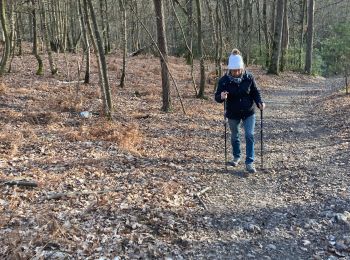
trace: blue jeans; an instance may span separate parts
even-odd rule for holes
[[[241,121],[243,122],[244,132],[245,132],[246,148],[246,159],[244,163],[249,164],[254,162],[254,138],[255,118],[255,114],[253,114],[253,115],[243,120],[229,119],[228,120],[231,132],[231,140],[233,155],[234,158],[240,158],[241,156],[240,141],[240,125]]]

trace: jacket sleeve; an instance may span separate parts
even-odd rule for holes
[[[257,104],[263,103],[261,96],[260,91],[257,86],[255,80],[253,76],[251,75],[252,84],[251,86],[250,95],[253,99],[257,106],[259,105]]]
[[[219,81],[217,89],[215,93],[215,98],[216,102],[221,103],[222,103],[225,101],[221,99],[221,92],[225,91],[224,90],[224,78],[222,77]]]

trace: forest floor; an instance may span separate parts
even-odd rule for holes
[[[35,61],[32,56],[14,57],[12,72],[1,78],[0,95],[0,259],[144,259],[152,258],[177,259],[350,259],[350,95],[345,95],[343,80],[309,76],[287,72],[277,77],[269,75],[257,66],[248,68],[254,74],[267,105],[264,115],[264,169],[260,169],[260,117],[257,113],[256,138],[256,174],[246,174],[243,165],[224,169],[223,106],[213,101],[213,85],[208,85],[206,92],[209,98],[205,100],[196,99],[190,83],[189,69],[181,58],[170,58],[170,66],[179,87],[187,114],[183,114],[177,96],[173,94],[174,112],[166,114],[161,112],[161,85],[159,61],[150,55],[128,58],[127,84],[124,90],[117,86],[121,61],[117,54],[108,56],[110,80],[115,108],[114,120],[110,122],[100,116],[101,105],[95,61],[90,85],[78,84],[77,79],[77,63],[81,56],[56,56],[60,73],[56,78],[49,75],[35,76]],[[38,183],[37,187],[11,185],[11,181],[24,181]],[[79,114],[83,111],[90,111],[86,119]]]

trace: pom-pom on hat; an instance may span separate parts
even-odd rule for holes
[[[244,64],[243,59],[241,55],[235,55],[231,54],[229,58],[228,67],[226,67],[230,70],[237,69],[244,69]]]

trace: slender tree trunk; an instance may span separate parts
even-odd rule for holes
[[[139,35],[140,37],[139,27],[137,21],[136,21],[133,16],[132,29],[131,33],[132,39],[132,44],[133,50],[137,50],[140,49],[140,44]],[[138,17],[139,15],[139,11],[138,2],[140,1],[136,0],[132,3],[134,3],[133,7],[137,15]],[[128,0],[131,1],[133,0]]]
[[[216,41],[217,43],[216,35],[217,35],[215,26],[214,25],[213,11],[210,3],[209,0],[207,0],[205,1],[207,6],[209,19],[209,22],[212,33],[210,33],[211,37],[211,46],[215,46]]]
[[[108,7],[107,0],[105,0],[106,14],[105,12],[106,22],[106,50],[108,54],[111,50],[111,46],[110,31],[110,25],[108,11]]]
[[[15,54],[16,40],[15,42],[16,34],[16,23],[14,10],[14,6],[11,4],[10,6],[9,4],[10,22],[10,54],[11,58],[9,62],[8,71],[8,73],[10,73],[12,68],[12,62],[14,58]]]
[[[87,4],[87,0],[83,0],[83,5],[85,24],[86,28],[90,38],[94,51],[98,65],[98,69],[99,83],[101,92],[103,107],[104,111],[107,116],[108,113],[108,109],[106,93],[104,85],[104,80],[103,80],[101,60],[99,56],[98,48],[97,45],[91,25],[88,7]]]
[[[86,58],[84,82],[85,84],[89,84],[90,82],[90,59],[91,61],[90,54],[90,44],[86,30],[87,27],[88,29],[87,21],[88,23],[87,17],[84,16],[84,14],[83,9],[81,4],[81,0],[78,0],[78,7],[80,18],[80,24],[83,37]]]
[[[240,34],[241,34],[240,38],[242,39],[240,47],[241,51],[242,49],[242,54],[247,65],[248,63],[249,65],[249,56],[248,49],[250,44],[246,44],[249,42],[250,34],[250,25],[248,21],[248,18],[250,6],[249,0],[245,0],[244,2],[243,0],[243,30],[240,30]]]
[[[345,68],[345,81],[346,91],[346,95],[350,94],[349,93],[348,80],[349,71],[349,67],[347,65]]]
[[[284,1],[286,0],[277,0],[277,8],[276,13],[274,38],[273,42],[272,55],[270,65],[268,72],[270,73],[277,74],[280,72],[280,55],[281,51],[282,31],[283,27],[284,7]]]
[[[106,115],[110,120],[112,117],[113,108],[112,104],[111,95],[108,78],[107,68],[101,36],[99,31],[95,14],[92,2],[92,0],[83,0],[87,2],[87,3],[93,26],[94,34],[95,39],[96,37],[96,47],[95,52],[98,52],[98,57],[100,61],[100,67],[102,78],[102,82],[101,82],[104,89],[106,101]]]
[[[307,44],[306,48],[305,67],[305,73],[310,74],[312,73],[312,64],[313,44],[314,24],[314,12],[315,4],[314,0],[309,0],[308,20],[307,33]]]
[[[159,48],[163,57],[164,58],[160,57],[161,70],[162,80],[162,91],[163,103],[162,110],[165,112],[169,112],[171,109],[170,86],[169,76],[167,67],[166,65],[168,52],[167,49],[167,45],[165,32],[164,30],[165,26],[164,21],[163,4],[162,0],[153,0],[155,9],[157,29],[157,39]]]
[[[186,35],[187,41],[189,44],[190,51],[186,54],[186,62],[191,65],[191,75],[193,75],[193,0],[189,0],[187,6],[187,17],[188,23]]]
[[[10,55],[11,45],[10,37],[8,31],[8,23],[6,15],[6,1],[4,0],[0,0],[1,19],[1,23],[3,31],[5,42],[5,47],[3,55],[1,60],[0,67],[0,76],[4,76],[3,75],[5,72],[6,65]]]
[[[38,64],[38,68],[36,74],[37,75],[43,75],[43,63],[41,58],[39,54],[38,53],[37,28],[37,22],[36,7],[35,0],[31,0],[33,10],[32,11],[32,15],[33,33],[33,54],[37,60]]]
[[[81,41],[82,33],[80,25],[79,16],[78,4],[77,1],[71,1],[69,7],[68,13],[70,13],[70,28],[68,31],[68,35],[70,31],[70,43],[70,51],[74,53],[78,52],[77,51],[78,45]]]
[[[67,51],[68,39],[68,4],[67,2],[63,2],[64,8],[64,12],[62,16],[63,22],[63,52],[65,52]]]
[[[236,40],[235,38],[236,45],[240,47],[242,42],[242,31],[241,29],[242,25],[241,21],[242,19],[242,15],[241,11],[242,7],[242,3],[241,0],[237,0],[235,1],[236,5],[236,12],[237,18],[236,22],[237,26],[236,31]]]
[[[126,64],[127,46],[127,24],[126,7],[125,0],[119,0],[119,3],[122,15],[122,41],[123,55],[122,72],[120,82],[120,87],[122,87],[122,89],[125,85],[126,71]]]
[[[266,62],[265,60],[265,65],[268,69],[269,65],[270,57],[271,53],[270,46],[270,41],[268,29],[267,11],[267,0],[263,0],[263,29],[265,41],[265,55]]]
[[[304,34],[305,20],[306,4],[307,0],[300,0],[300,3],[299,3],[301,7],[300,16],[300,20],[301,22],[300,27],[300,31],[299,48],[299,69],[302,69],[302,55],[304,47]]]
[[[226,0],[224,0],[223,2],[222,0],[223,10],[223,14],[224,12],[223,19],[223,20],[227,28],[229,28],[231,24],[231,15],[230,17],[228,9],[228,4]]]
[[[258,34],[259,50],[259,55],[261,58],[262,54],[262,43],[261,30],[262,24],[260,10],[260,5],[259,1],[256,1],[256,8],[257,16],[258,30]]]
[[[216,27],[217,25],[216,32],[216,57],[215,61],[216,69],[216,76],[215,89],[217,88],[218,84],[220,78],[222,73],[221,66],[221,61],[223,49],[222,27],[222,21],[220,15],[220,11],[219,0],[217,0],[216,7],[216,11],[215,9],[216,15]]]
[[[52,53],[50,45],[49,35],[48,31],[46,13],[46,7],[45,0],[41,0],[42,19],[42,26],[44,34],[44,38],[47,54],[48,52],[48,57],[51,73],[53,75],[57,74],[58,70],[53,60]]]
[[[200,60],[200,83],[199,92],[197,96],[199,98],[204,98],[205,86],[205,69],[203,52],[202,45],[202,22],[201,5],[200,0],[196,0],[197,10],[197,23],[198,29],[197,27],[198,33],[198,52]]]
[[[21,13],[18,13],[16,14],[17,24],[16,28],[17,32],[17,38],[16,43],[18,50],[18,54],[16,55],[21,56],[22,54],[22,44],[23,30],[24,32],[23,27],[22,17]]]
[[[346,66],[345,71],[345,81],[346,91],[346,95],[350,94],[349,93],[348,80],[349,71],[349,68],[350,67]]]
[[[271,0],[272,4],[271,5],[271,12],[270,29],[270,42],[273,46],[274,36],[276,20],[278,14],[276,12],[276,2],[280,0]],[[272,55],[272,49],[271,51],[271,55]],[[271,56],[270,57],[271,60]]]
[[[105,54],[108,54],[109,50],[109,47],[107,31],[107,6],[104,6],[105,0],[99,0],[100,10],[101,21],[102,25],[103,45]]]
[[[289,44],[289,31],[288,12],[288,0],[285,0],[284,6],[284,10],[283,27],[282,32],[281,57],[281,71],[284,71],[286,67],[288,50]]]

